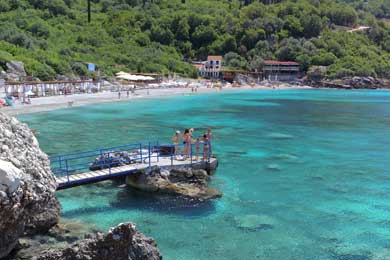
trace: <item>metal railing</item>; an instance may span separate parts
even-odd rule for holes
[[[70,176],[81,173],[93,171],[108,170],[108,175],[113,174],[111,169],[127,165],[137,164],[144,168],[150,167],[155,165],[174,166],[176,161],[185,161],[192,167],[194,163],[210,162],[211,154],[211,146],[210,142],[196,142],[189,144],[170,144],[164,145],[156,141],[122,145],[113,147],[77,152],[59,155],[50,156],[52,172],[58,177],[66,177],[67,181],[70,182]],[[166,161],[160,163],[161,159]]]

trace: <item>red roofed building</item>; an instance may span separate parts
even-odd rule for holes
[[[280,61],[268,60],[264,60],[262,66],[263,74],[265,78],[271,81],[296,81],[300,74],[300,64],[296,62],[292,61]]]

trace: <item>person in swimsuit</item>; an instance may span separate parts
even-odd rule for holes
[[[189,143],[190,135],[189,129],[185,129],[183,136],[183,143],[184,147],[183,149],[184,157],[187,158],[185,157],[189,156],[189,149],[190,141]]]
[[[210,157],[212,154],[211,140],[215,138],[216,137],[212,134],[211,129],[212,128],[208,128],[206,134],[205,134],[207,137],[209,143],[209,147]]]
[[[180,143],[179,145],[180,139],[180,131],[176,131],[172,139],[172,140],[174,147],[174,153],[175,155],[179,155],[180,153]]]
[[[194,142],[195,144],[195,139],[193,139],[194,129],[195,128],[190,128],[189,130],[188,147],[189,145],[188,150],[189,156],[193,155],[192,154],[192,149]]]
[[[208,134],[204,134],[203,139],[203,160],[207,160],[209,157],[209,141],[207,135]]]

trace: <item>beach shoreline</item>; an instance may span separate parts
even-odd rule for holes
[[[209,88],[203,87],[199,88],[197,92],[192,92],[191,87],[171,88],[162,88],[137,90],[134,94],[130,93],[128,98],[126,91],[121,91],[121,98],[118,98],[118,92],[114,92],[108,91],[90,94],[82,94],[62,95],[34,98],[31,99],[31,104],[22,104],[17,102],[11,107],[4,107],[0,108],[0,111],[8,115],[13,116],[43,112],[66,108],[83,106],[93,104],[116,102],[123,102],[142,99],[153,98],[160,98],[192,94],[194,95],[199,94],[224,92],[229,91],[252,90],[274,90],[297,89],[313,89],[312,87],[306,86],[279,86],[270,87],[258,85],[257,86],[229,87],[225,87],[221,89],[217,88]]]

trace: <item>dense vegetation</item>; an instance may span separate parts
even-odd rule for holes
[[[385,18],[390,18],[390,0],[346,0],[342,1],[328,0],[290,0],[286,1],[270,0],[257,1],[251,0],[240,1],[234,0],[92,0],[92,23],[87,23],[87,0],[0,0],[0,66],[4,67],[5,62],[12,60],[24,61],[27,72],[43,80],[53,78],[57,75],[86,75],[88,72],[83,62],[92,62],[97,64],[103,74],[111,75],[120,69],[143,72],[175,72],[188,76],[196,76],[196,71],[188,62],[192,60],[202,60],[209,54],[224,54],[226,67],[255,70],[264,59],[295,60],[301,62],[304,71],[313,65],[328,66],[328,77],[333,78],[356,75],[366,75],[390,78],[390,25]],[[369,31],[346,33],[346,27],[354,27],[358,25],[366,25],[372,27]]]

